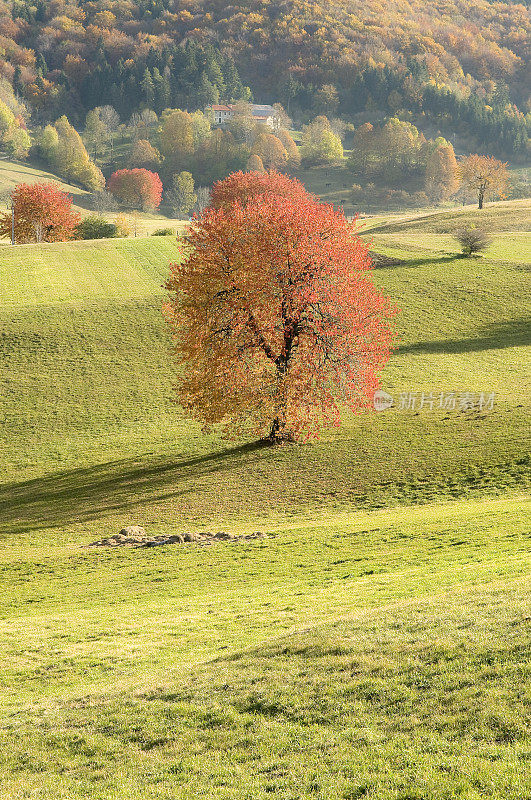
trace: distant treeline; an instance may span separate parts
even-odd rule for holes
[[[0,3],[0,77],[7,79],[32,113],[34,123],[47,123],[65,114],[79,127],[90,108],[111,104],[125,121],[135,111],[176,107],[195,111],[213,102],[247,100],[282,103],[297,123],[305,123],[319,114],[351,120],[353,114],[368,114],[367,120],[353,119],[357,123],[395,115],[422,126],[422,117],[428,117],[446,135],[455,132],[470,139],[470,149],[480,148],[512,159],[522,157],[526,144],[526,119],[519,109],[528,108],[529,88],[525,71],[530,24],[527,8],[516,3],[481,0],[448,0],[441,6],[421,0],[405,0],[397,5],[371,0],[327,0],[327,4],[292,0],[288,3],[251,0],[221,3],[210,0],[151,0],[18,0]]]

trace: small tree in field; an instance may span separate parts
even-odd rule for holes
[[[485,231],[477,228],[464,228],[457,231],[455,238],[460,243],[463,255],[468,256],[485,250],[491,242],[491,239]]]
[[[134,208],[141,208],[145,210],[154,210],[160,205],[163,186],[158,174],[145,169],[124,169],[114,172],[109,179],[108,188],[113,195],[124,204]]]
[[[184,408],[207,426],[219,423],[232,435],[250,431],[272,442],[316,436],[323,424],[339,424],[341,408],[360,410],[368,407],[378,383],[378,373],[388,359],[393,338],[391,304],[374,286],[368,274],[370,263],[366,248],[342,213],[307,196],[301,200],[299,186],[294,182],[295,198],[266,193],[251,196],[246,202],[206,210],[186,236],[183,262],[173,265],[167,285],[171,298],[164,311],[175,333],[176,353],[181,366],[178,388],[179,399]]]
[[[485,200],[494,197],[504,197],[509,184],[509,175],[506,164],[492,157],[487,157],[474,154],[463,160],[459,166],[459,174],[465,188],[475,193],[478,199],[478,208],[482,210]]]
[[[15,240],[18,244],[37,242],[52,242],[65,241],[76,238],[76,228],[81,219],[80,215],[72,210],[72,197],[62,191],[54,183],[42,183],[40,184],[20,184],[16,186],[11,195],[14,208],[15,232]],[[12,230],[12,212],[0,216],[0,237],[10,237]]]

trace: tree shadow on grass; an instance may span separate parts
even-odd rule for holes
[[[163,458],[132,458],[58,473],[42,478],[0,486],[0,532],[21,533],[31,530],[89,521],[105,514],[127,509],[132,510],[146,500],[153,502],[189,494],[196,490],[196,480],[226,469],[237,469],[260,457],[268,447],[262,442],[254,442],[182,460]]]
[[[373,262],[374,269],[386,269],[395,267],[410,268],[420,267],[432,264],[436,264],[440,265],[462,259],[462,255],[458,253],[434,256],[421,256],[413,258],[385,256],[374,251],[370,251]]]
[[[398,355],[423,353],[434,354],[458,354],[483,351],[491,349],[502,349],[520,346],[531,345],[531,320],[526,317],[509,321],[486,326],[482,335],[458,339],[449,339],[430,341],[422,341],[402,346],[398,350]]]

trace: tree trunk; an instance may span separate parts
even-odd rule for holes
[[[478,207],[480,210],[483,209],[484,195],[485,194],[481,191],[480,190],[478,197]]]
[[[270,431],[263,441],[269,444],[277,444],[285,442],[291,442],[295,441],[292,435],[285,431],[286,422],[285,417],[279,415],[273,420]]]
[[[278,415],[274,420],[272,424],[270,432],[267,439],[272,442],[279,441],[282,437],[282,431],[284,427],[285,423],[281,421],[280,417]]]

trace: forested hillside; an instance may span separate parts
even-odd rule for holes
[[[35,122],[48,122],[65,113],[75,122],[83,120],[88,109],[110,103],[122,116],[148,107],[160,114],[165,107],[201,108],[211,102],[247,99],[282,103],[292,116],[303,119],[319,114],[347,116],[379,112],[433,122],[445,133],[456,132],[473,138],[474,145],[507,157],[521,158],[525,154],[529,83],[525,74],[525,52],[530,30],[529,9],[523,4],[482,0],[399,0],[327,0],[311,3],[300,0],[238,0],[230,4],[217,0],[18,0],[0,3],[0,71],[31,109]]]

